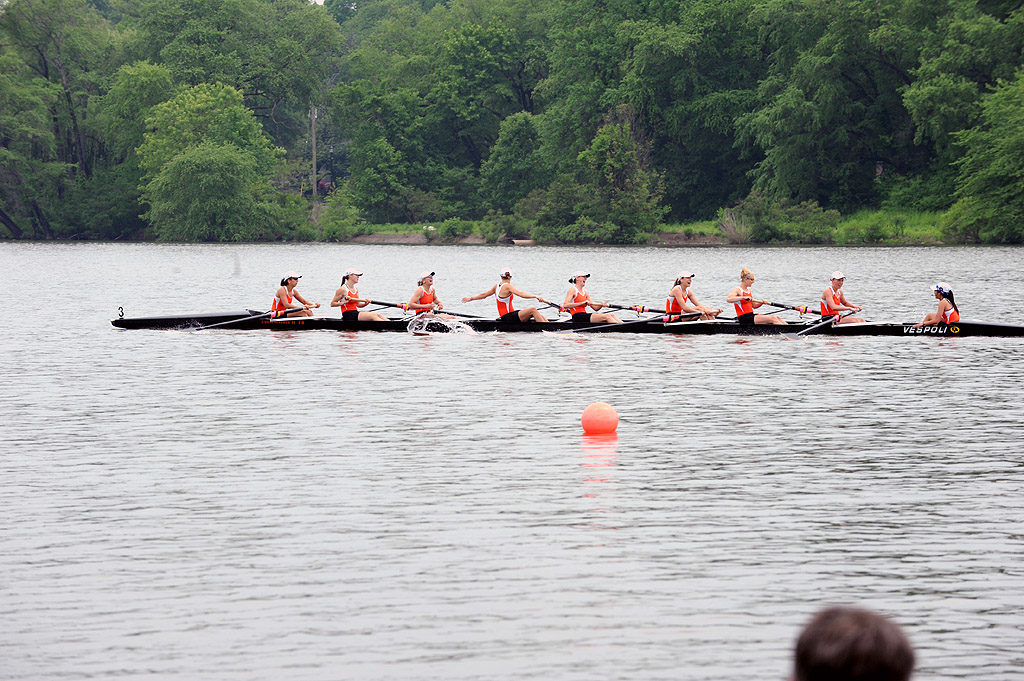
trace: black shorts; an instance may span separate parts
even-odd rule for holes
[[[347,321],[358,321],[360,310],[347,310],[342,312],[342,320]]]
[[[520,322],[519,314],[518,311],[512,311],[499,317],[499,321],[509,323],[516,323]]]
[[[755,313],[751,312],[737,316],[737,320],[740,325],[755,325]]]
[[[587,325],[591,324],[591,313],[582,312],[582,313],[573,314],[571,320],[573,324],[580,325]]]

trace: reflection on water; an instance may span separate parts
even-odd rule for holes
[[[801,302],[821,292],[823,272],[847,271],[846,294],[879,319],[916,319],[933,305],[927,288],[958,262],[957,299],[967,318],[1002,318],[1002,272],[1020,257],[1015,249],[560,249],[371,247],[323,244],[246,246],[0,244],[0,261],[13,281],[29,281],[44,307],[24,311],[0,338],[8,369],[0,374],[0,515],[0,573],[6,626],[0,636],[3,678],[424,679],[701,679],[785,677],[798,627],[823,603],[857,603],[889,614],[905,626],[919,652],[921,679],[1019,679],[1024,507],[1019,388],[1024,375],[1024,344],[1017,339],[762,338],[532,334],[414,335],[280,331],[124,332],[108,327],[118,304],[130,315],[266,307],[283,269],[303,269],[303,292],[322,300],[337,287],[338,262],[367,272],[360,289],[378,299],[407,300],[417,272],[436,268],[441,299],[454,300],[492,283],[496,264],[515,266],[524,288],[555,298],[564,294],[566,269],[590,268],[594,293],[640,302],[662,299],[680,265],[697,272],[704,303],[729,290],[742,264],[756,270],[763,293]],[[621,416],[617,436],[583,436],[578,415],[594,400],[611,403]],[[492,316],[493,300],[463,309]]]

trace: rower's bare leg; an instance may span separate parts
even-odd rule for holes
[[[360,311],[358,318],[359,321],[387,321],[387,318],[380,313],[374,312],[364,311]]]
[[[777,315],[764,315],[756,314],[754,320],[755,324],[778,325],[784,325],[788,323]]]
[[[622,323],[622,320],[612,313],[592,313],[591,318],[591,323]]]
[[[539,311],[536,307],[532,306],[518,311],[518,317],[520,322],[526,322],[531,319],[537,322],[546,322],[547,320]]]
[[[838,322],[839,324],[850,323],[864,323],[866,320],[860,318],[852,317],[842,317]]]

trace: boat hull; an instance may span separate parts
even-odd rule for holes
[[[216,324],[218,329],[253,330],[305,330],[406,332],[409,320],[396,319],[380,322],[347,321],[336,317],[255,318],[260,312],[244,311],[235,313],[208,313],[189,315],[111,319],[112,326],[123,329],[143,329],[188,330]],[[660,318],[646,323],[609,324],[590,326],[575,325],[570,321],[510,323],[494,319],[458,319],[476,332],[574,332],[591,334],[621,333],[760,336],[799,332],[810,328],[815,322],[781,326],[767,325],[745,326],[729,321],[703,321],[664,323]],[[839,336],[888,336],[953,338],[958,337],[1024,337],[1024,326],[982,322],[961,321],[954,324],[915,328],[912,323],[857,323],[821,327],[810,331],[805,335]],[[427,325],[426,332],[444,332],[449,330],[445,324]]]

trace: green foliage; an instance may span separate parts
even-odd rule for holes
[[[890,209],[877,211],[869,210],[859,211],[842,219],[835,229],[835,242],[842,244],[921,244],[940,243],[943,239],[943,231],[939,224],[941,213],[934,211],[928,212]]]
[[[355,15],[357,5],[354,0],[324,0],[323,4],[324,8],[339,25],[343,23]]]
[[[127,163],[97,168],[91,177],[78,176],[74,183],[67,187],[57,213],[61,225],[56,236],[69,239],[132,239],[152,237],[146,222],[142,217],[143,209],[140,203],[140,171],[135,163]]]
[[[922,174],[897,175],[893,173],[887,173],[878,178],[877,183],[882,198],[881,207],[891,209],[909,209],[929,212],[946,210],[955,199],[954,193],[956,176],[955,167],[941,163],[936,163]]]
[[[643,231],[651,231],[663,218],[667,211],[661,204],[663,182],[660,174],[650,168],[650,144],[643,137],[639,129],[639,122],[628,107],[622,106],[608,116],[605,123],[598,131],[589,148],[579,155],[592,198],[585,212],[603,224],[602,229],[610,230],[612,243],[630,243],[635,241]]]
[[[541,227],[563,227],[574,223],[582,208],[586,206],[591,198],[584,186],[568,175],[563,174],[556,177],[546,189],[535,190],[517,204],[515,213],[520,219],[534,221]]]
[[[252,113],[244,105],[241,92],[229,86],[205,83],[186,90],[172,99],[153,107],[146,121],[147,130],[137,151],[139,162],[148,180],[160,172],[164,166],[183,150],[202,143],[231,145],[252,155],[256,171],[262,174],[269,174],[282,154],[281,150],[272,147]]]
[[[352,176],[348,183],[352,201],[370,221],[388,222],[405,217],[403,196],[407,189],[406,185],[408,170],[402,153],[396,149],[384,138],[378,138],[371,144],[363,145],[354,152],[352,158]]]
[[[328,195],[324,210],[319,219],[319,225],[322,230],[322,239],[330,241],[347,241],[361,234],[367,233],[368,227],[366,223],[360,216],[345,188],[340,188]]]
[[[51,121],[50,110],[58,96],[56,89],[43,80],[35,79],[20,60],[9,54],[0,54],[0,217],[1,235],[17,238],[53,237],[53,231],[40,206],[49,205],[57,199],[52,189],[69,167],[56,157],[56,146]]]
[[[339,26],[321,6],[302,0],[142,0],[138,23],[147,59],[168,67],[178,82],[191,86],[207,83],[223,83],[245,93],[247,105],[265,121],[268,133],[283,142],[292,140],[304,130],[309,103],[315,101],[330,78],[341,49]]]
[[[144,62],[138,62],[118,68],[114,75],[109,88],[104,95],[94,98],[89,104],[101,132],[119,158],[125,159],[142,143],[146,120],[154,106],[171,98],[175,92],[171,71],[165,67]]]
[[[489,205],[497,210],[508,211],[533,190],[546,186],[551,178],[546,160],[540,152],[540,137],[533,116],[525,111],[506,117],[501,123],[498,137],[481,169],[482,186]]]
[[[315,241],[322,237],[310,218],[310,206],[306,199],[296,194],[268,191],[265,186],[258,186],[258,190],[265,198],[265,202],[259,207],[267,210],[268,218],[264,232],[259,236],[260,240],[304,241]]]
[[[146,215],[160,239],[168,241],[250,241],[267,234],[272,207],[259,190],[261,175],[258,161],[255,156],[231,144],[204,142],[187,148],[163,164],[143,192],[143,198],[150,207]]]
[[[773,242],[832,243],[835,239],[835,231],[840,219],[839,211],[822,209],[816,202],[808,201],[795,204],[783,199],[773,199],[755,191],[734,206],[722,211],[719,218],[719,226],[725,236],[733,243],[769,243]]]
[[[950,230],[957,235],[977,235],[982,241],[996,243],[1024,243],[1024,161],[1024,69],[1020,69],[1012,80],[1001,82],[995,90],[982,99],[981,124],[957,135],[957,140],[964,150],[964,156],[959,162],[958,195],[961,199],[950,218]]]
[[[755,190],[768,204],[769,221],[733,208],[720,215],[733,240],[879,243],[915,239],[918,226],[900,211],[943,211],[949,239],[1020,242],[1019,103],[1013,95],[1024,58],[1024,8],[1019,0],[829,0],[653,0],[543,3],[536,0],[326,0],[324,6],[301,0],[0,0],[0,236],[19,238],[148,238],[139,195],[168,204],[185,199],[155,181],[183,163],[240,173],[221,182],[248,186],[246,235],[211,206],[221,224],[208,233],[176,226],[163,205],[147,204],[163,231],[216,239],[304,239],[316,236],[301,192],[311,174],[328,172],[345,193],[344,207],[328,207],[318,224],[339,237],[358,228],[358,219],[459,224],[465,220],[488,239],[537,233],[550,240],[632,242],[657,229],[661,219],[710,218]],[[882,206],[886,212],[835,227],[822,207],[852,212]],[[292,171],[278,170],[283,155]]]
[[[805,49],[794,50],[794,44],[777,45],[772,72],[761,81],[759,96],[763,103],[758,110],[742,115],[740,125],[749,142],[761,147],[765,156],[755,171],[755,188],[772,196],[800,201],[813,200],[830,207],[845,208],[876,204],[879,198],[874,180],[879,162],[899,173],[908,169],[915,170],[925,150],[915,146],[913,123],[899,95],[911,79],[924,30],[931,25],[933,0],[896,1],[842,0],[821,5],[806,5],[801,11],[809,16],[786,16],[786,21],[809,21],[812,28],[799,39],[808,41]],[[772,12],[791,12],[788,2],[771,3]]]
[[[480,229],[481,234],[488,243],[494,243],[503,239],[529,239],[534,223],[519,218],[513,214],[501,213],[490,211],[481,223]]]
[[[987,232],[992,221],[996,216],[990,207],[978,201],[975,197],[967,196],[959,200],[947,211],[943,214],[940,223],[944,236],[954,243],[977,244],[982,242],[982,233]]]
[[[437,231],[440,238],[447,241],[453,241],[470,235],[473,231],[473,223],[468,221],[457,218],[449,218],[442,223]]]

